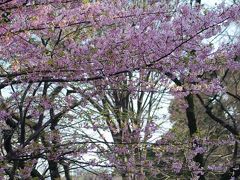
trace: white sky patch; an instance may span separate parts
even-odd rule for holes
[[[220,3],[224,1],[214,0],[202,0],[202,2],[201,0],[202,4],[206,5],[207,7],[211,7],[215,6],[215,5]]]

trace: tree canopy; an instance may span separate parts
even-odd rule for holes
[[[174,179],[178,178],[189,179],[237,179],[240,175],[239,127],[240,87],[239,83],[240,55],[239,35],[235,35],[228,39],[213,44],[214,39],[221,37],[228,27],[238,26],[240,18],[240,6],[237,2],[230,4],[221,3],[210,9],[196,1],[195,3],[181,3],[174,1],[162,3],[153,1],[103,0],[98,1],[60,0],[39,1],[35,0],[2,0],[0,4],[0,121],[1,129],[0,178],[17,179],[59,179],[63,177],[68,180],[72,179],[76,171],[87,172],[104,179],[111,179],[115,176],[119,176],[123,179]],[[162,131],[164,121],[170,120],[162,110],[166,103],[170,104],[169,111],[173,127],[167,131]]]

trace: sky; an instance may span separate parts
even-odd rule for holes
[[[211,7],[215,6],[216,3],[219,4],[225,1],[227,3],[233,3],[233,0],[201,0],[201,3],[207,6]]]
[[[210,6],[214,6],[216,2],[217,3],[222,2],[221,0],[220,1],[218,0],[202,0],[202,4]]]

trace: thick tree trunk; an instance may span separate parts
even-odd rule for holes
[[[56,180],[60,179],[60,176],[58,168],[58,163],[52,160],[48,160],[49,169],[50,173],[51,180]],[[44,134],[41,135],[41,140],[45,147],[50,147],[49,142],[46,141],[45,138]]]
[[[188,126],[191,139],[192,138],[193,138],[195,133],[197,133],[197,121],[194,110],[194,101],[193,96],[194,95],[190,94],[189,95],[185,97],[185,99],[188,105],[188,108],[186,110],[186,114],[188,122]],[[199,163],[200,167],[203,167],[204,165],[203,154],[198,154],[192,159],[196,162]],[[198,142],[194,140],[192,146],[193,144],[193,148],[199,146],[201,146],[202,145]],[[205,180],[205,179],[204,175],[200,175],[200,180]]]
[[[49,167],[51,180],[56,180],[60,179],[60,175],[58,169],[58,163],[53,161],[54,160],[50,160],[48,161]]]
[[[188,108],[186,110],[186,114],[188,122],[188,126],[190,134],[190,137],[194,137],[193,136],[197,131],[197,124],[195,115],[194,110],[194,108],[193,95],[189,94],[189,95],[185,97],[185,99],[188,105]]]

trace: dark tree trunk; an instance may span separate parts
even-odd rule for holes
[[[188,105],[188,108],[186,109],[186,113],[188,124],[188,128],[190,133],[190,137],[192,137],[193,138],[195,133],[197,133],[197,121],[194,110],[194,101],[193,96],[194,95],[190,94],[189,95],[185,97],[185,99]],[[203,154],[198,154],[192,159],[196,162],[199,163],[200,167],[203,167],[204,165],[204,163]],[[195,140],[194,139],[192,146],[193,144],[193,148],[201,146],[201,144]],[[205,180],[205,179],[204,175],[200,175],[200,180]]]
[[[51,180],[56,180],[60,179],[60,175],[58,169],[58,163],[52,160],[48,160],[49,168],[50,172]]]

